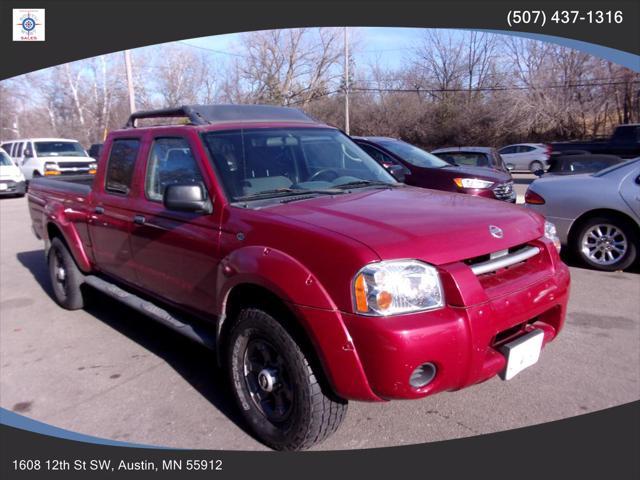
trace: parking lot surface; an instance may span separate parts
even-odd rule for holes
[[[0,204],[0,406],[35,419],[76,432],[122,441],[184,448],[262,450],[267,449],[243,430],[222,373],[216,368],[213,354],[125,307],[96,293],[87,309],[71,312],[60,309],[51,298],[42,243],[31,234],[26,199],[1,199]],[[447,393],[416,401],[399,401],[382,404],[352,403],[342,428],[316,450],[379,447],[436,441],[510,429],[579,415],[640,399],[640,274],[633,272],[603,273],[572,267],[572,292],[566,326],[560,337],[543,351],[539,363],[507,383],[496,378],[463,391]],[[515,182],[520,195],[525,191],[526,181]]]

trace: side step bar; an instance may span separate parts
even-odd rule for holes
[[[94,275],[84,276],[85,283],[151,318],[156,321],[187,337],[192,340],[211,349],[215,349],[215,337],[203,327],[197,325],[193,325],[180,320],[162,308],[127,291]]]

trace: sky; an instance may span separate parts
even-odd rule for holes
[[[349,27],[349,34],[356,42],[355,54],[358,60],[368,64],[373,63],[377,60],[381,66],[388,68],[395,68],[401,65],[407,49],[417,45],[421,40],[425,30],[418,28],[382,27]],[[184,44],[231,53],[235,52],[233,48],[241,33],[210,36],[184,40],[176,43]]]

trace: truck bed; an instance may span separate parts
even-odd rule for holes
[[[94,175],[65,175],[67,176],[51,177],[41,177],[33,179],[29,182],[30,190],[36,191],[40,190],[45,191],[51,190],[78,193],[83,194],[87,194],[91,191],[95,177]]]
[[[32,222],[32,227],[34,232],[38,238],[44,238],[44,228],[45,208],[49,209],[56,208],[68,208],[72,206],[74,210],[83,210],[81,201],[90,195],[95,177],[94,175],[66,175],[58,177],[36,178],[29,182],[28,195],[28,199],[29,211]]]

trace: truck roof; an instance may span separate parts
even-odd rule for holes
[[[218,105],[185,105],[175,108],[135,112],[129,118],[125,128],[137,128],[137,121],[141,119],[180,118],[182,122],[175,122],[179,125],[203,126],[210,125],[234,123],[294,123],[318,125],[319,123],[301,111],[294,108],[266,105],[242,105],[220,104]],[[188,123],[183,123],[185,119]]]
[[[12,143],[30,141],[36,141],[34,142],[42,141],[65,142],[74,142],[79,143],[79,141],[74,139],[60,138],[49,138],[43,137],[41,138],[28,138],[16,139],[6,140],[2,141],[2,144],[8,143]]]

